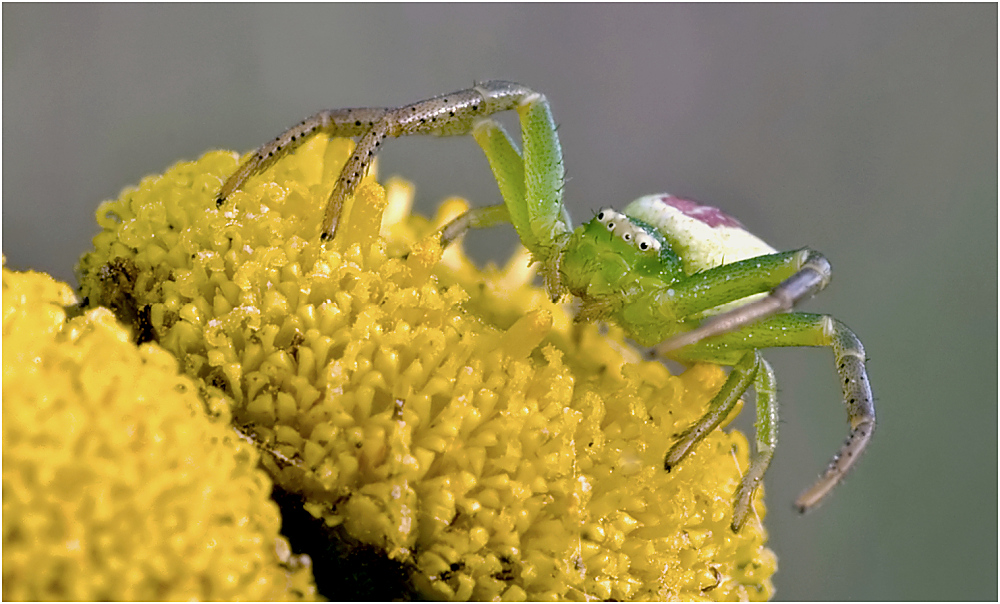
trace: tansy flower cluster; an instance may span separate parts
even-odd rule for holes
[[[173,354],[207,400],[224,399],[236,430],[259,445],[263,464],[281,488],[303,495],[308,512],[409,567],[413,584],[426,597],[441,599],[768,599],[776,563],[759,520],[764,505],[738,535],[729,530],[733,492],[747,463],[747,442],[740,433],[713,432],[678,469],[667,474],[661,464],[673,437],[701,416],[725,377],[718,366],[695,366],[676,378],[660,363],[642,360],[616,329],[572,321],[571,311],[546,299],[521,253],[504,269],[477,269],[456,245],[443,250],[432,233],[467,206],[455,199],[445,203],[433,221],[409,214],[413,190],[397,180],[384,189],[369,177],[346,212],[337,239],[323,246],[318,239],[324,204],[353,143],[317,136],[217,207],[214,196],[222,180],[238,166],[236,154],[216,151],[145,180],[99,208],[100,233],[78,267],[82,293],[90,306],[107,306],[131,326],[137,341],[154,341]]]
[[[308,559],[296,558],[279,532],[281,519],[276,505],[269,499],[271,480],[256,467],[259,454],[228,427],[228,406],[215,400],[218,418],[210,418],[192,380],[178,374],[176,359],[152,343],[137,348],[108,310],[100,307],[68,321],[64,307],[76,303],[70,287],[39,273],[16,273],[3,268],[3,599],[8,600],[258,600],[311,598],[315,591]]]

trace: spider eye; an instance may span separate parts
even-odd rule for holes
[[[629,232],[625,232],[622,236],[625,241],[628,242],[632,240],[632,233]]]
[[[646,251],[654,250],[655,251],[659,249],[659,242],[647,234],[641,234],[637,239],[637,244],[640,250],[645,252]]]

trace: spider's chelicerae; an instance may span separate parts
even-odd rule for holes
[[[218,196],[219,206],[250,177],[258,174],[319,130],[335,136],[359,137],[354,153],[344,167],[327,204],[321,239],[331,239],[336,233],[344,201],[353,194],[385,138],[416,134],[455,135],[471,133],[486,153],[505,204],[473,209],[441,229],[440,238],[445,246],[468,230],[509,222],[539,265],[548,291],[554,300],[571,293],[581,300],[579,319],[615,321],[640,345],[652,347],[657,354],[683,363],[710,362],[733,367],[705,415],[681,434],[665,457],[665,470],[674,469],[730,412],[751,384],[756,392],[756,447],[749,466],[734,496],[733,531],[738,531],[748,517],[751,499],[771,460],[776,445],[778,420],[774,372],[759,350],[779,346],[824,346],[832,348],[850,424],[850,434],[818,481],[800,495],[795,504],[801,512],[815,506],[844,477],[868,443],[875,425],[875,414],[862,343],[850,329],[832,316],[789,311],[798,303],[826,287],[832,268],[824,257],[810,248],[780,253],[744,229],[739,222],[715,208],[665,194],[641,197],[620,212],[604,207],[591,220],[574,229],[561,199],[564,176],[562,153],[549,105],[543,95],[516,83],[493,81],[397,108],[353,108],[320,111],[261,147],[223,184]],[[489,115],[516,108],[521,121],[523,150],[519,151],[503,129]]]

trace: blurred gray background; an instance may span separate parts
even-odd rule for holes
[[[805,308],[835,314],[860,334],[868,351],[881,424],[864,462],[824,506],[803,518],[791,511],[791,500],[816,477],[847,432],[831,355],[827,350],[791,349],[768,352],[778,374],[783,414],[781,443],[767,481],[771,545],[778,552],[777,598],[799,600],[997,600],[997,347],[997,5],[279,5],[3,5],[3,250],[10,268],[44,270],[73,281],[72,266],[97,231],[94,215],[98,203],[143,177],[215,147],[249,150],[320,108],[403,104],[493,78],[517,80],[547,94],[559,123],[568,172],[566,202],[577,219],[608,203],[621,208],[634,197],[664,190],[720,205],[781,250],[809,245],[827,254],[835,269],[833,284]],[[489,167],[471,138],[393,141],[382,154],[381,175],[401,174],[416,182],[419,208],[429,212],[443,197],[459,193],[479,206],[500,201]],[[483,240],[478,258],[505,259],[515,241],[508,231],[498,229]]]

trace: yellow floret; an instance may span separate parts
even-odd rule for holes
[[[432,221],[408,214],[413,188],[396,180],[384,190],[369,177],[345,212],[337,240],[325,246],[318,242],[324,204],[353,143],[317,136],[216,207],[214,193],[239,160],[234,153],[213,152],[141,183],[99,208],[98,219],[104,229],[78,267],[84,295],[94,304],[110,304],[122,317],[133,317],[137,337],[154,339],[173,353],[203,390],[227,398],[236,424],[262,446],[266,466],[281,487],[303,495],[309,512],[412,568],[412,582],[428,597],[443,599],[768,599],[776,561],[765,545],[762,502],[754,501],[756,513],[737,536],[729,530],[733,494],[747,463],[747,441],[740,433],[713,432],[677,470],[667,474],[661,465],[672,438],[702,415],[725,375],[716,365],[697,366],[674,378],[661,363],[643,361],[618,329],[575,323],[566,307],[551,303],[534,281],[523,251],[503,269],[474,267],[457,244],[444,251],[430,234],[467,205],[450,199]]]
[[[271,480],[257,468],[257,452],[227,427],[228,409],[221,403],[222,420],[210,420],[191,380],[176,373],[176,359],[155,345],[136,347],[108,310],[98,308],[67,322],[64,307],[76,302],[69,287],[41,273],[15,273],[3,268],[3,599],[8,600],[233,600],[298,599],[314,593],[308,561],[291,557],[288,543],[279,535],[280,515],[269,497]]]

